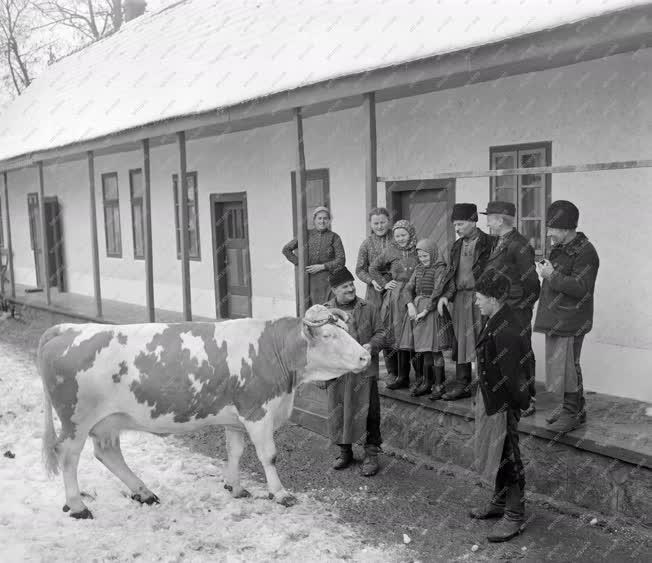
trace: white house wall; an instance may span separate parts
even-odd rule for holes
[[[34,259],[34,254],[31,248],[30,239],[27,200],[27,194],[39,191],[37,168],[29,168],[7,172],[7,179],[9,190],[9,203],[11,216],[12,242],[14,269],[14,273],[17,283],[32,286],[36,286],[36,279]]]
[[[652,111],[652,49],[542,72],[505,78],[495,81],[380,104],[377,112],[379,176],[428,177],[428,173],[489,168],[490,146],[543,141],[552,141],[552,165],[560,165],[650,158]],[[582,356],[586,387],[598,391],[652,400],[652,379],[650,373],[652,362],[652,287],[652,264],[641,251],[641,242],[651,239],[649,211],[652,207],[652,171],[647,169],[585,173],[553,174],[551,199],[570,199],[580,208],[579,230],[584,231],[597,248],[601,261],[596,287],[594,330],[586,337]],[[489,199],[489,179],[483,178],[457,180],[456,200],[476,203],[482,210]],[[539,377],[543,376],[543,338],[535,334],[535,344],[538,354]]]

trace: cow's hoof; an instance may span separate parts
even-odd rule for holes
[[[160,499],[154,494],[144,499],[142,497],[140,494],[133,494],[131,497],[132,499],[137,501],[142,504],[152,505],[153,504],[160,504]]]
[[[233,498],[248,498],[252,496],[250,492],[247,490],[243,488],[240,489],[240,490],[233,493]]]
[[[80,512],[75,513],[71,512],[70,516],[76,519],[93,519],[93,515],[92,514],[88,508],[83,508],[85,509]]]
[[[62,508],[62,510],[65,514],[66,513],[70,511],[70,507],[66,504],[64,504]]]
[[[268,497],[270,500],[274,500],[278,503],[286,507],[290,507],[295,505],[298,501],[294,496],[288,493],[282,494],[280,496],[272,494],[274,493],[269,493]]]

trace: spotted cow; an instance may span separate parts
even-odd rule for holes
[[[111,326],[96,324],[61,324],[48,329],[41,338],[38,351],[38,365],[44,388],[45,424],[43,439],[44,462],[50,474],[56,474],[62,465],[66,499],[64,510],[76,518],[93,518],[82,501],[77,479],[79,457],[88,436],[92,436],[96,457],[131,490],[132,498],[148,505],[158,501],[158,497],[127,467],[120,448],[120,431],[137,430],[158,434],[185,433],[210,425],[224,425],[228,454],[225,486],[235,498],[250,495],[240,484],[239,461],[244,448],[244,432],[249,434],[265,472],[270,497],[288,507],[296,501],[281,485],[275,466],[276,456],[273,432],[290,417],[296,385],[310,381],[325,381],[349,372],[361,372],[370,362],[370,354],[347,333],[342,319],[318,305],[326,316],[316,322],[308,320],[315,307],[311,308],[304,319],[287,317],[275,320],[240,319],[214,323],[142,324]],[[52,406],[61,420],[61,432],[57,437],[53,423]]]

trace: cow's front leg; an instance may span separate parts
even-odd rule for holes
[[[227,469],[226,470],[225,489],[229,490],[234,498],[239,498],[250,497],[251,493],[242,487],[240,482],[239,463],[245,447],[245,440],[244,431],[231,428],[225,426],[225,431],[228,459]]]
[[[297,502],[296,498],[285,490],[280,480],[275,466],[277,453],[273,436],[273,427],[272,420],[266,417],[259,421],[245,423],[248,432],[255,446],[258,457],[262,464],[266,477],[270,499],[274,499],[278,503],[288,507],[293,505]]]

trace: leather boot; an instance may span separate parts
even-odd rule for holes
[[[430,393],[434,382],[434,366],[430,365],[431,366],[423,366],[423,377],[421,385],[417,386],[411,394],[415,397],[425,395]]]
[[[379,471],[378,455],[380,448],[375,445],[369,445],[369,444],[365,446],[365,456],[361,468],[361,475],[368,477],[373,476]]]
[[[435,365],[433,370],[434,372],[434,384],[432,392],[428,399],[433,401],[441,399],[445,391],[444,383],[445,379],[445,365]]]
[[[511,539],[522,532],[525,526],[525,513],[524,490],[520,483],[513,483],[508,487],[505,497],[505,513],[502,519],[496,523],[486,538],[491,542],[503,542]]]
[[[394,390],[409,387],[409,376],[411,361],[410,363],[409,352],[403,351],[397,351],[398,361],[398,374],[397,378],[386,386],[387,389]]]
[[[340,470],[345,468],[349,466],[354,460],[352,448],[351,444],[339,444],[340,452],[333,465],[333,469]]]
[[[455,387],[450,392],[446,392],[442,395],[442,399],[448,401],[471,397],[471,392],[470,387],[471,383],[472,367],[470,363],[456,364],[456,370]]]
[[[415,376],[415,385],[412,389],[410,395],[413,396],[419,396],[415,393],[422,387],[424,383],[423,356],[422,354],[415,354],[412,360],[412,366],[414,370]]]
[[[409,388],[409,377],[403,377],[402,378],[400,374],[394,381],[386,385],[386,389],[394,390],[404,388]]]
[[[578,392],[564,393],[564,400],[561,413],[556,421],[550,425],[548,429],[552,432],[564,434],[578,428],[582,422],[580,416],[580,398]]]

